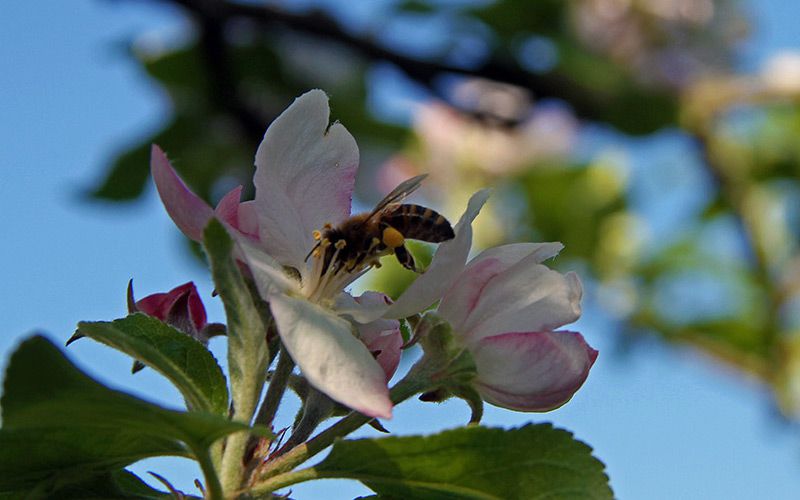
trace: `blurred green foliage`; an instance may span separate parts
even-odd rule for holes
[[[377,183],[430,171],[427,197],[453,219],[471,191],[488,184],[498,187],[479,221],[477,240],[485,245],[520,240],[558,240],[567,246],[554,265],[569,269],[579,265],[593,295],[631,340],[643,334],[689,344],[773,386],[786,414],[800,410],[800,349],[795,348],[800,330],[800,182],[800,82],[786,60],[759,74],[736,74],[739,47],[749,30],[743,6],[735,0],[695,1],[618,0],[454,2],[414,1],[386,2],[356,23],[342,9],[233,1],[174,0],[195,23],[195,33],[184,44],[159,53],[137,46],[130,53],[169,99],[173,109],[161,130],[112,161],[94,196],[123,201],[139,196],[147,183],[149,144],[159,143],[195,192],[213,203],[234,184],[246,185],[245,197],[251,197],[252,155],[268,123],[298,95],[317,86],[331,94],[332,114],[354,134],[361,150],[360,199],[369,205],[390,188]],[[639,156],[631,170],[628,150],[667,128],[692,145],[685,157],[667,160],[693,170],[709,185],[683,184],[680,176],[641,197],[642,177],[659,177],[664,160]],[[648,207],[687,189],[701,200],[667,234],[648,217]],[[403,89],[421,101],[411,122],[386,120],[387,89]],[[396,296],[414,276],[384,258],[384,266],[371,280]],[[423,263],[431,249],[414,247],[415,258]],[[435,26],[436,36],[422,35],[417,26]],[[604,147],[586,147],[601,136]]]

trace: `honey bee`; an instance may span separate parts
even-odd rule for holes
[[[429,208],[414,204],[402,204],[403,200],[418,188],[427,175],[419,175],[403,182],[393,190],[370,212],[353,215],[336,226],[327,225],[320,231],[314,231],[314,237],[318,242],[307,255],[306,260],[312,255],[323,258],[323,275],[331,266],[335,273],[344,268],[348,273],[365,265],[376,264],[378,257],[394,253],[401,265],[410,270],[419,272],[412,256],[404,245],[406,238],[436,243],[454,238],[454,232],[448,220],[443,216]]]

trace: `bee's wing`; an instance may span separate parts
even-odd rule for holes
[[[395,203],[398,203],[404,199],[420,187],[422,181],[426,178],[428,174],[422,174],[406,180],[400,184],[381,200],[371,212],[368,217],[371,217],[380,212],[388,206]]]

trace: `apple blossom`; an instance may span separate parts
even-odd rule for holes
[[[255,200],[239,203],[240,188],[234,189],[213,209],[188,189],[172,168],[166,156],[157,146],[153,146],[151,167],[156,186],[170,216],[188,237],[200,241],[204,226],[215,216],[227,224],[238,244],[238,258],[247,264],[263,299],[268,302],[283,345],[311,384],[335,400],[369,416],[390,418],[392,406],[385,383],[399,356],[399,343],[389,335],[369,333],[370,324],[382,318],[395,319],[417,313],[437,300],[466,261],[471,239],[471,223],[486,199],[486,192],[477,192],[455,229],[455,238],[440,245],[429,268],[397,302],[354,299],[343,290],[373,265],[368,261],[352,270],[323,265],[323,258],[308,255],[316,243],[313,235],[327,224],[337,225],[349,216],[359,151],[350,133],[339,123],[329,124],[328,98],[323,91],[313,90],[300,97],[270,125],[256,153]],[[365,338],[355,337],[353,322]],[[370,350],[380,350],[377,362]],[[386,328],[377,333],[394,331]]]
[[[586,343],[580,333],[555,329],[579,319],[582,287],[577,275],[570,273],[563,275],[544,266],[543,261],[556,255],[562,248],[561,243],[519,243],[492,248],[481,253],[466,266],[443,297],[438,307],[437,314],[449,322],[457,341],[468,349],[472,355],[477,369],[474,385],[484,400],[498,406],[519,411],[549,411],[566,403],[584,382],[598,353]]]

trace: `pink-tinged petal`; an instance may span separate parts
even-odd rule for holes
[[[495,334],[512,331],[551,331],[561,326],[575,321],[580,317],[581,309],[582,286],[577,276],[573,273],[561,274],[538,263],[538,256],[534,254],[519,261],[485,283],[476,302],[468,312],[466,318],[459,323],[459,331],[466,341],[473,342]]]
[[[478,214],[488,198],[489,191],[484,189],[475,193],[470,199],[466,210],[454,228],[455,237],[439,245],[427,270],[414,281],[386,312],[384,316],[388,318],[400,318],[407,317],[422,311],[438,300],[450,286],[464,268],[472,242],[472,223]]]
[[[401,356],[401,348],[404,342],[400,330],[400,324],[398,320],[379,319],[365,324],[356,324],[361,339],[386,373],[386,381],[390,380],[394,374],[399,364]],[[354,300],[358,303],[365,305],[373,304],[380,305],[390,304],[391,300],[385,294],[374,292],[366,292]]]
[[[255,161],[257,168],[254,179],[261,237],[265,249],[281,263],[300,270],[304,268],[304,258],[315,243],[312,236],[313,231],[320,229],[327,223],[336,224],[349,216],[353,188],[359,157],[357,145],[350,133],[339,123],[329,124],[329,108],[327,95],[320,90],[313,90],[301,96],[270,125],[258,149]]]
[[[216,216],[219,219],[238,229],[238,216],[241,194],[243,187],[239,185],[227,193],[219,202],[214,210]]]
[[[153,145],[151,151],[151,172],[159,194],[168,213],[180,230],[189,238],[196,241],[203,241],[203,231],[213,215],[213,211],[209,205],[191,191],[180,178],[172,167],[166,155],[157,145]]]
[[[214,210],[215,215],[222,221],[237,229],[239,225],[239,208],[241,195],[243,188],[241,185],[234,188],[225,195],[223,197],[219,202]]]
[[[464,325],[469,315],[477,305],[485,287],[494,278],[522,260],[533,256],[534,260],[540,262],[558,254],[563,247],[562,243],[519,243],[494,247],[486,250],[473,259],[469,263],[445,294],[438,308],[439,314],[450,322],[456,330],[464,331]]]
[[[255,201],[245,201],[247,202],[240,203],[238,209],[238,224],[237,229],[244,234],[256,240],[260,239],[258,221],[258,217]]]
[[[374,355],[376,360],[383,370],[385,374],[387,383],[391,379],[398,367],[401,359],[403,340],[397,320],[379,320],[376,322],[385,321],[394,321],[396,325],[384,330],[374,330],[374,334],[364,334],[364,328],[370,328],[370,324],[358,326],[362,339],[370,352]]]
[[[586,343],[578,332],[550,332],[508,333],[483,339],[471,348],[477,366],[478,376],[476,387],[486,401],[497,406],[519,411],[549,411],[566,403],[585,381],[598,353]]]
[[[256,215],[253,202],[240,202],[242,186],[237,186],[225,195],[220,201],[214,211],[217,218],[226,223],[240,232],[254,239],[258,240],[259,236],[258,231],[257,215]]]
[[[270,297],[270,306],[283,344],[304,375],[313,386],[338,402],[371,417],[392,418],[392,408],[384,372],[365,345],[353,335],[350,322],[322,307],[300,298],[293,298],[280,293]]]

